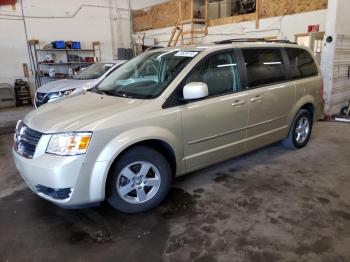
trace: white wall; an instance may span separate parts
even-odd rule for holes
[[[0,19],[0,83],[6,83],[13,84],[15,79],[23,77],[22,63],[29,63],[28,60],[27,45],[24,36],[25,35],[24,31],[23,22],[20,20],[4,20]]]
[[[349,17],[350,9],[350,0],[329,0],[328,5],[327,22],[325,38],[332,36],[333,42],[326,42],[322,53],[321,66],[323,73],[325,85],[325,96],[326,106],[325,111],[327,115],[330,115],[339,113],[341,108],[347,105],[350,98],[350,81],[348,77],[348,71],[350,64],[350,15]]]
[[[307,33],[307,26],[313,24],[320,24],[320,31],[325,31],[326,19],[327,10],[320,10],[311,12],[282,16],[284,17],[275,17],[260,20],[260,29],[255,29],[255,21],[244,22],[240,23],[222,25],[208,28],[208,36],[197,40],[197,42],[203,43],[207,43],[225,39],[236,38],[259,37],[272,37],[276,36],[280,39],[295,41],[295,34]],[[149,30],[135,34],[136,36],[146,34],[145,38],[155,38],[157,43],[164,46],[166,45],[169,39],[172,28],[162,28],[164,29]]]
[[[113,48],[124,47],[130,47],[130,37],[128,11],[115,8],[128,8],[127,0],[62,0],[58,1],[36,0],[23,0],[24,13],[27,26],[28,39],[39,39],[42,46],[55,40],[73,40],[80,41],[83,48],[91,48],[92,41],[101,41],[102,60],[107,61],[113,60]],[[22,67],[22,63],[29,63],[28,54],[26,47],[26,40],[25,36],[21,10],[20,1],[17,1],[16,10],[12,10],[11,6],[0,6],[0,82],[6,82],[12,84],[14,79],[23,77]]]
[[[342,35],[350,35],[350,25],[349,27],[350,21],[350,15],[349,17],[350,11],[350,1],[348,0],[338,0],[337,3],[336,23],[336,33]],[[329,2],[333,2],[336,0],[329,0]]]

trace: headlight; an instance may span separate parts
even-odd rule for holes
[[[66,96],[72,93],[75,89],[72,89],[68,90],[62,91],[51,93],[48,94],[48,102],[50,102],[54,101],[59,98]]]
[[[68,90],[58,92],[60,93],[60,96],[65,96],[70,94],[76,89],[72,89]]]
[[[72,132],[66,133],[56,134],[52,135],[45,153],[47,153],[64,156],[71,156],[76,155],[85,154],[92,136],[92,132]]]
[[[21,135],[20,133],[22,129],[23,125],[24,125],[22,120],[18,120],[17,124],[16,125],[14,136],[14,142],[17,143],[17,140],[20,135]]]

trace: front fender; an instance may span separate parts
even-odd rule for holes
[[[105,187],[109,171],[115,159],[125,150],[133,145],[137,144],[137,143],[149,140],[160,140],[168,144],[173,150],[175,154],[177,166],[176,168],[179,172],[185,169],[184,161],[182,161],[183,157],[182,144],[179,145],[179,134],[175,134],[166,129],[161,128],[159,127],[150,126],[146,127],[141,127],[129,130],[121,133],[109,142],[101,151],[96,160],[96,165],[101,166],[102,162],[104,171],[101,175],[101,170],[99,167],[97,170],[93,169],[90,181],[90,192],[94,192],[100,196],[95,196],[95,198],[103,200],[105,197]]]

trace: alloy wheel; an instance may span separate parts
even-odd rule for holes
[[[310,122],[308,118],[304,116],[305,117],[301,117],[297,123],[296,129],[295,132],[296,137],[296,141],[300,144],[304,143],[307,139],[310,132]]]
[[[161,184],[161,179],[159,171],[155,166],[148,162],[141,161],[139,162],[135,162],[123,168],[119,174],[117,179],[116,188],[118,193],[121,198],[129,203],[136,204],[144,203],[148,201],[155,196],[159,189]]]

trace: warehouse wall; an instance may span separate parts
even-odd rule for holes
[[[13,84],[14,79],[23,77],[22,63],[29,63],[28,58],[27,48],[25,38],[25,34],[22,20],[6,20],[0,19],[0,83],[6,83]],[[5,8],[0,8],[1,13]]]
[[[127,11],[121,12],[117,12],[115,8],[128,8],[127,0],[73,0],[48,1],[46,0],[23,0],[25,20],[27,25],[28,39],[39,39],[41,46],[54,40],[74,40],[81,41],[83,48],[91,48],[92,41],[100,41],[102,50],[102,60],[112,60],[114,52],[113,47],[130,47],[130,41],[129,20]],[[20,1],[17,1],[16,10],[13,10],[11,6],[0,6],[0,82],[13,83],[14,79],[23,77],[22,67],[22,63],[29,63],[25,36],[21,10]],[[108,7],[113,5],[114,9]],[[115,32],[112,34],[112,27]],[[112,15],[113,19],[109,19]]]
[[[320,31],[325,31],[327,10],[316,11],[303,13],[263,19],[260,20],[260,25],[259,29],[255,29],[255,21],[250,21],[238,23],[222,25],[220,26],[213,26],[208,28],[208,36],[202,38],[198,38],[196,42],[207,43],[225,39],[234,38],[257,37],[278,37],[278,39],[287,39],[291,41],[295,40],[295,34],[306,33],[307,31],[307,26],[313,24],[320,24]],[[136,34],[137,37],[145,35],[145,38],[155,38],[158,44],[165,46],[169,40],[172,27],[144,31]]]

